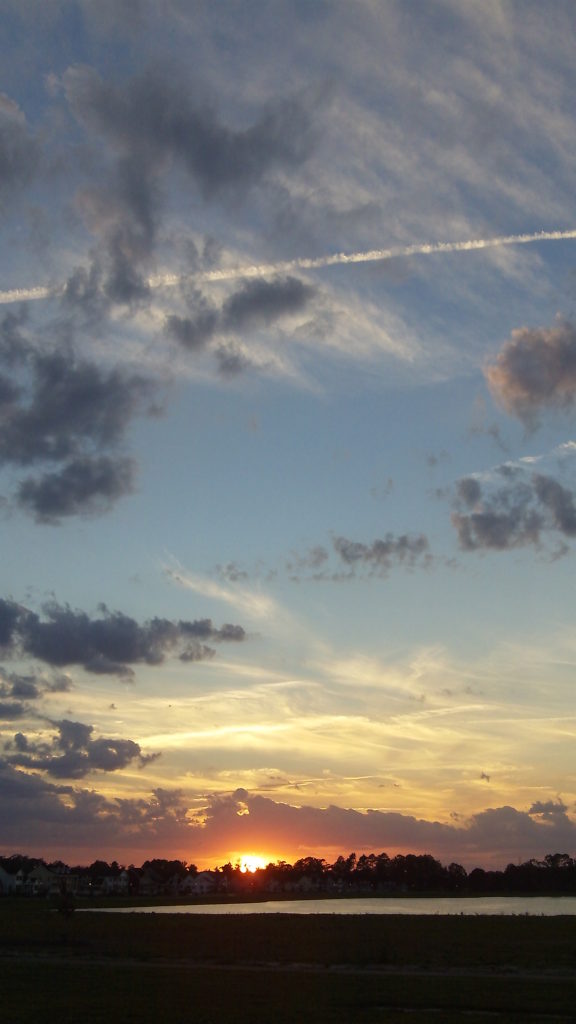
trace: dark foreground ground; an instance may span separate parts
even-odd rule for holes
[[[576,918],[492,917],[287,916],[283,915],[213,917],[177,915],[120,915],[76,913],[66,919],[42,902],[0,899],[0,1021],[4,1024],[34,1024],[52,1020],[64,1024],[294,1024],[382,1024],[453,1024],[576,1022]]]

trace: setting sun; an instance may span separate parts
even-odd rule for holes
[[[239,859],[241,873],[253,873],[259,869],[265,868],[269,861],[262,856],[254,854],[243,854]]]

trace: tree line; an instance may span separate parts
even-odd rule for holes
[[[468,872],[462,865],[453,862],[446,866],[429,854],[399,854],[391,858],[387,853],[360,855],[351,852],[347,857],[339,856],[333,863],[313,856],[304,857],[291,864],[280,859],[252,872],[243,871],[240,864],[225,863],[209,873],[215,878],[217,891],[292,891],[296,889],[373,892],[397,891],[415,893],[479,894],[486,893],[576,893],[576,859],[565,853],[548,854],[541,860],[533,858],[521,864],[510,864],[503,870],[488,870],[478,867]],[[11,875],[21,871],[25,876],[40,864],[58,876],[74,875],[96,884],[102,878],[118,877],[125,871],[130,879],[130,888],[136,893],[143,876],[155,878],[161,887],[198,875],[197,865],[185,861],[156,858],[147,860],[139,867],[122,865],[115,861],[96,860],[87,866],[70,866],[59,860],[51,862],[21,854],[0,857],[0,866]]]

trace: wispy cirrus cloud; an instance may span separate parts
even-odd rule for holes
[[[173,559],[163,566],[165,575],[176,584],[208,598],[231,605],[239,611],[255,619],[266,620],[278,617],[281,612],[280,607],[272,597],[259,590],[235,585],[227,585],[196,573],[190,571],[181,566],[177,560]]]

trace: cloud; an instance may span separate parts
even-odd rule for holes
[[[330,564],[330,552],[322,545],[316,545],[303,554],[292,553],[285,565],[293,580],[306,579],[313,581],[326,581],[341,582],[362,577],[373,578],[384,578],[397,566],[411,569],[418,565],[424,568],[431,566],[433,556],[430,552],[428,538],[422,534],[412,535],[404,534],[397,536],[389,533],[383,538],[378,538],[370,543],[354,540],[340,535],[332,538],[332,548],[337,562]],[[308,570],[310,574],[302,576],[298,575]]]
[[[553,328],[536,328],[522,327],[513,331],[511,337],[504,345],[493,364],[486,368],[485,375],[489,386],[493,394],[506,410],[530,427],[537,425],[539,413],[547,409],[559,409],[572,408],[576,400],[576,327],[568,322]]]
[[[27,706],[21,702],[13,701],[8,702],[4,701],[0,701],[0,720],[9,720],[23,717],[28,711]]]
[[[22,676],[15,673],[11,674],[2,672],[0,679],[0,696],[24,699],[29,700],[36,700],[40,695],[41,691],[39,687],[37,678],[34,676]]]
[[[285,614],[271,597],[259,591],[233,585],[227,586],[205,577],[184,570],[177,562],[173,565],[165,565],[164,570],[167,577],[180,586],[194,591],[210,599],[215,599],[231,605],[245,614],[258,619],[264,619],[275,618]],[[0,630],[1,628],[1,605],[0,607]],[[235,576],[236,580],[241,577]]]
[[[547,801],[537,801],[531,806],[527,813],[532,816],[539,816],[544,820],[553,821],[560,817],[565,817],[568,810],[567,806],[563,802],[559,797],[556,801],[551,800]]]
[[[133,418],[139,415],[156,415],[160,409],[155,399],[159,387],[141,374],[118,368],[106,369],[76,354],[62,325],[57,328],[58,344],[49,351],[26,332],[26,314],[7,314],[0,323],[0,361],[10,375],[0,373],[0,464],[20,467],[58,464],[50,472],[25,477],[16,488],[16,507],[33,515],[39,523],[57,523],[64,516],[103,513],[134,488],[135,464],[129,457],[109,455],[122,441]]]
[[[220,373],[223,377],[231,378],[237,376],[252,366],[253,364],[242,349],[237,345],[233,343],[219,345],[215,353],[218,369]]]
[[[421,534],[415,536],[403,535],[396,537],[388,533],[384,539],[377,539],[370,544],[350,540],[341,536],[334,538],[333,545],[338,556],[347,566],[355,566],[359,563],[368,567],[369,574],[384,575],[394,566],[399,564],[412,567],[421,559],[429,559],[429,547],[427,538]]]
[[[107,140],[122,159],[131,162],[142,177],[161,172],[170,160],[177,160],[196,183],[205,197],[210,198],[227,191],[243,191],[260,181],[270,170],[298,166],[309,154],[313,141],[310,117],[303,104],[296,99],[285,99],[269,105],[259,119],[250,127],[236,131],[225,126],[211,106],[194,99],[192,88],[171,70],[170,75],[148,72],[118,86],[104,82],[94,70],[88,67],[75,66],[64,73],[63,82],[67,99],[76,117],[89,129]]]
[[[0,632],[6,654],[23,654],[55,667],[79,665],[89,672],[100,674],[133,675],[132,665],[141,664],[156,665],[162,663],[169,653],[176,651],[184,661],[202,660],[213,656],[214,651],[204,643],[241,642],[246,638],[241,626],[226,624],[220,628],[215,627],[210,619],[173,621],[155,618],[141,625],[122,612],[112,612],[102,605],[100,609],[101,615],[97,619],[54,602],[43,607],[43,618],[13,602],[2,600],[0,604]]]
[[[0,841],[5,849],[25,849],[62,856],[62,849],[75,850],[81,859],[103,856],[132,858],[137,849],[154,849],[165,856],[167,848],[184,857],[190,851],[217,864],[237,850],[256,849],[292,859],[309,854],[331,858],[353,849],[359,852],[428,853],[446,862],[455,860],[471,868],[479,865],[501,867],[520,858],[543,857],[552,850],[573,848],[576,841],[576,824],[560,806],[553,810],[551,819],[546,819],[548,801],[524,811],[508,806],[489,808],[468,818],[446,823],[378,809],[356,810],[336,806],[320,807],[286,804],[239,789],[229,794],[214,795],[200,803],[179,790],[156,789],[146,798],[113,798],[71,785],[56,784],[39,775],[24,772],[0,759]],[[83,746],[77,737],[78,750],[86,752],[92,739],[84,733]],[[53,757],[67,756],[54,748]]]
[[[158,758],[158,754],[144,755],[139,744],[131,740],[101,737],[92,740],[93,727],[79,722],[65,719],[52,723],[58,731],[50,744],[43,741],[32,741],[23,733],[16,734],[12,744],[8,745],[5,752],[7,765],[46,772],[50,776],[58,778],[82,778],[95,771],[113,772],[122,769],[136,761],[140,768]],[[10,752],[11,748],[15,749],[15,753]]]
[[[318,269],[333,266],[371,262],[382,262],[417,255],[431,255],[441,253],[463,252],[548,241],[576,239],[576,228],[566,231],[540,232],[480,239],[469,239],[457,242],[419,243],[383,249],[377,249],[352,252],[339,252],[317,257],[298,257],[294,259],[273,263],[248,265],[232,268],[227,267],[206,271],[200,275],[201,279],[209,281],[219,281],[243,278],[257,278],[269,275],[311,269]]]
[[[40,153],[39,145],[30,132],[24,115],[16,103],[5,94],[0,92],[0,199],[5,199],[10,191],[20,187],[31,179],[37,169]]]
[[[35,353],[30,364],[31,380],[26,399],[20,402],[8,402],[3,410],[0,440],[0,462],[27,465],[40,461],[59,461],[78,454],[86,444],[97,448],[114,444],[122,437],[131,418],[150,401],[153,387],[150,381],[137,374],[129,375],[118,369],[104,370],[88,361],[78,359],[73,353],[55,352],[48,354]]]
[[[216,332],[219,320],[218,312],[198,293],[197,306],[193,316],[182,317],[172,314],[166,318],[165,328],[168,335],[185,349],[193,351],[203,348],[210,340]]]
[[[112,458],[108,456],[89,457],[84,456],[68,462],[61,471],[43,474],[40,478],[29,478],[22,481],[17,490],[17,502],[20,507],[33,514],[37,523],[58,524],[63,517],[75,515],[99,515],[111,508],[118,499],[134,491],[135,461],[129,458]]]
[[[281,317],[301,312],[305,308],[316,293],[316,289],[297,278],[289,276],[270,281],[264,280],[248,281],[245,285],[226,300],[223,307],[223,324],[225,328],[237,331],[249,326],[269,325]]]
[[[455,859],[474,866],[483,863],[504,864],[521,856],[542,856],[551,849],[571,848],[576,838],[576,824],[559,808],[552,822],[539,819],[532,809],[527,812],[508,807],[488,809],[456,824],[427,820],[400,813],[371,809],[362,811],[334,806],[322,808],[278,803],[267,797],[254,795],[241,788],[232,794],[212,797],[199,816],[204,824],[197,834],[199,843],[208,850],[262,849],[281,852],[301,850],[301,854],[338,854],[352,849],[374,852],[403,852],[430,853],[442,859]]]
[[[27,307],[23,304],[15,311],[11,310],[5,313],[0,320],[0,359],[4,367],[12,367],[23,362],[30,350],[31,346],[26,336],[21,329],[28,319]]]
[[[190,310],[190,315],[184,316],[171,314],[166,318],[164,326],[167,335],[189,353],[203,350],[215,336],[239,334],[249,329],[254,331],[271,326],[284,317],[290,317],[303,311],[315,296],[317,290],[294,277],[273,280],[251,281],[229,296],[219,309],[198,290],[194,288],[185,293],[186,303]],[[267,366],[267,360],[255,360],[245,347],[234,340],[221,340],[213,350],[218,372],[225,377],[234,377],[256,365],[261,369]]]
[[[452,521],[457,533],[460,547],[467,551],[489,549],[502,551],[527,546],[540,546],[543,533],[558,533],[567,538],[576,537],[576,506],[574,493],[550,476],[536,473],[529,476],[517,466],[513,467],[505,464],[496,471],[506,482],[492,490],[474,477],[463,478],[457,483]]]

